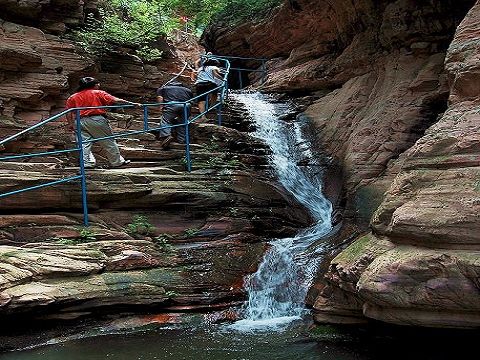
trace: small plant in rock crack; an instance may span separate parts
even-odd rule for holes
[[[209,158],[205,163],[205,165],[212,168],[221,167],[223,166],[224,162],[224,156],[222,153],[222,155]]]
[[[166,253],[170,253],[174,252],[174,250],[173,246],[169,243],[169,238],[170,240],[174,237],[168,234],[163,234],[159,236],[158,236],[153,239],[155,243],[155,244],[161,251]]]
[[[97,234],[93,231],[87,228],[80,228],[79,231],[79,240],[85,242],[97,241]]]
[[[185,230],[184,231],[183,233],[185,237],[190,238],[196,236],[200,231],[199,229],[195,228],[189,228]]]
[[[234,181],[231,179],[223,181],[223,185],[226,187],[230,187],[234,185]]]
[[[53,237],[55,238],[51,238],[47,239],[47,241],[52,242],[63,245],[75,245],[79,243],[80,242],[76,239],[70,239],[59,237]]]
[[[234,156],[226,162],[227,166],[235,168],[240,168],[238,167],[245,168],[247,167],[237,158],[239,157]]]
[[[233,207],[229,209],[229,211],[230,215],[235,217],[236,216],[239,214],[239,208]]]
[[[218,139],[217,137],[213,136],[212,137],[208,143],[204,144],[204,149],[208,152],[218,152],[220,149],[220,145],[217,143]]]
[[[172,299],[179,296],[179,294],[174,291],[173,291],[169,290],[171,291],[167,291],[166,290],[165,295],[168,299]]]
[[[152,235],[154,230],[154,226],[150,223],[147,217],[143,215],[135,215],[133,218],[132,222],[126,225],[125,230],[127,233],[133,236],[147,236]]]

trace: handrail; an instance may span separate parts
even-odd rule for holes
[[[78,110],[99,109],[105,109],[128,108],[134,108],[136,105],[125,104],[127,105],[111,105],[107,106],[85,107],[79,107],[67,109],[24,130],[20,131],[20,132],[0,141],[0,146],[5,144],[29,132],[58,119],[65,116],[69,113],[74,112]],[[169,105],[189,103],[194,101],[199,98],[204,96],[218,89],[223,87],[225,85],[222,85],[206,93],[197,96],[185,102],[175,102],[161,103],[145,104],[142,106],[152,106]],[[230,69],[230,63],[226,60],[226,73],[224,76],[223,81],[226,83]]]
[[[190,140],[189,125],[212,110],[217,109],[218,124],[221,125],[222,121],[222,109],[224,100],[228,92],[228,77],[230,73],[231,67],[228,57],[208,55],[209,57],[219,59],[225,63],[225,73],[222,80],[222,84],[209,91],[202,94],[198,95],[187,101],[181,102],[167,102],[147,104],[142,104],[144,125],[143,129],[114,134],[110,136],[87,140],[83,140],[81,133],[80,111],[91,109],[101,109],[132,108],[136,106],[130,104],[120,105],[101,106],[91,107],[80,107],[67,109],[0,141],[1,146],[45,125],[49,123],[57,120],[71,113],[75,113],[76,131],[76,147],[71,149],[66,149],[0,157],[0,161],[5,161],[59,154],[78,152],[79,156],[79,160],[80,174],[25,188],[11,191],[4,193],[0,193],[0,199],[16,194],[77,180],[81,181],[83,215],[84,225],[89,226],[88,213],[86,175],[83,152],[83,145],[104,140],[130,136],[170,128],[185,127],[185,149],[187,164],[187,170],[191,172]],[[162,125],[158,127],[151,127],[149,123],[148,110],[151,107],[157,107],[161,105],[183,105],[183,123],[171,125]],[[189,106],[196,100],[206,96],[206,103],[205,110],[192,118],[189,118]],[[208,101],[208,94],[219,92],[219,99],[213,106],[209,106]],[[247,60],[261,60],[263,68],[265,59],[230,57],[233,58]],[[247,69],[235,69],[239,71],[254,71]]]

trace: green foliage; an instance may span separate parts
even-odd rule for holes
[[[233,207],[229,209],[229,211],[230,215],[234,217],[238,216],[239,212],[239,208]]]
[[[188,238],[196,236],[200,231],[199,229],[195,228],[189,228],[185,230],[184,229],[183,235]]]
[[[172,299],[179,296],[179,294],[174,291],[173,291],[170,290],[165,292],[165,296],[169,299]]]
[[[52,241],[62,245],[75,245],[79,243],[79,241],[75,239],[70,239],[59,237],[61,238],[51,238],[46,240],[48,241]]]
[[[136,55],[147,61],[155,60],[161,57],[162,52],[155,47],[155,43],[163,36],[168,35],[179,26],[179,21],[174,12],[169,6],[170,1],[158,0],[102,0],[99,4],[99,17],[90,12],[86,19],[84,28],[73,32],[73,39],[90,54],[101,56],[107,54],[117,47],[128,47],[135,50]]]
[[[13,257],[14,257],[20,252],[16,251],[7,251],[9,252],[0,253],[0,257],[8,258]]]
[[[477,181],[474,185],[474,189],[476,192],[480,192],[480,181]]]
[[[282,0],[124,0],[101,0],[98,4],[98,13],[88,13],[83,28],[76,30],[70,36],[91,55],[103,56],[116,49],[123,47],[129,48],[138,56],[145,61],[152,61],[162,57],[162,51],[158,49],[158,42],[163,37],[167,37],[179,29],[183,30],[187,29],[190,33],[198,34],[211,22],[219,22],[223,24],[234,24],[246,20],[255,20],[263,17],[273,8],[282,3]],[[184,16],[190,18],[186,26],[180,19]]]
[[[222,9],[216,9],[216,13],[212,17],[213,21],[217,21],[229,24],[235,24],[247,20],[256,20],[264,18],[272,9],[281,4],[285,0],[224,0]]]
[[[87,242],[92,242],[97,240],[97,234],[93,231],[87,228],[78,228],[79,233],[78,237],[72,238],[54,237],[46,239],[46,240],[50,242],[54,242],[63,245],[75,245]]]
[[[143,215],[135,215],[133,218],[132,223],[126,225],[125,230],[127,233],[133,236],[139,235],[148,236],[153,234],[154,227],[149,221],[147,217]]]
[[[174,250],[173,246],[169,243],[169,239],[173,238],[174,237],[168,234],[161,234],[153,239],[158,248],[162,251],[166,253],[172,253]]]
[[[79,232],[80,232],[79,237],[80,240],[86,242],[92,241],[96,241],[97,240],[96,238],[97,234],[93,231],[87,228],[81,228]]]
[[[198,29],[202,29],[211,22],[218,22],[232,24],[247,20],[253,20],[263,18],[273,8],[281,4],[285,0],[171,0],[166,2],[180,13],[189,16],[194,26]]]
[[[239,160],[237,156],[230,153],[221,153],[208,159],[204,164],[205,167],[216,168],[246,168],[246,166]]]
[[[209,140],[208,142],[203,145],[203,148],[208,152],[217,152],[221,150],[221,148],[219,144],[218,143],[218,139],[214,134]]]

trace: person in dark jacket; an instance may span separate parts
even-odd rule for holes
[[[158,106],[163,111],[161,125],[166,126],[181,124],[185,123],[184,104],[175,104],[175,102],[186,102],[193,98],[193,94],[191,90],[178,81],[173,81],[157,89],[157,102],[165,104]],[[157,139],[161,141],[162,148],[167,149],[169,145],[175,138],[172,134],[172,128],[169,127],[159,130],[156,134]],[[176,141],[180,143],[185,143],[185,126],[180,126],[175,128]],[[191,104],[187,104],[186,108],[187,112],[187,120],[190,115]]]

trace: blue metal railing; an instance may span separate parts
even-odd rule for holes
[[[80,111],[90,109],[107,109],[130,108],[136,107],[133,105],[119,105],[92,107],[81,107],[68,109],[0,141],[1,146],[43,126],[59,119],[71,113],[75,113],[76,133],[76,147],[71,149],[48,151],[44,152],[0,157],[0,161],[5,161],[69,153],[77,152],[79,155],[79,162],[80,174],[75,176],[71,176],[45,183],[21,189],[14,190],[0,194],[0,199],[17,194],[73,181],[80,180],[81,185],[83,216],[83,221],[85,226],[89,226],[88,214],[87,191],[87,186],[86,175],[83,152],[83,145],[109,139],[113,139],[146,133],[170,128],[185,127],[185,147],[187,171],[191,172],[190,136],[189,125],[205,115],[212,110],[217,110],[218,125],[222,124],[222,106],[228,92],[228,78],[231,68],[228,57],[214,56],[208,56],[225,62],[225,73],[221,85],[209,91],[199,95],[185,102],[175,102],[163,103],[143,104],[143,129],[123,132],[104,137],[92,139],[84,141],[81,134]],[[172,125],[161,125],[157,127],[151,127],[149,121],[149,107],[159,107],[161,105],[183,105],[183,123]],[[206,102],[205,111],[189,119],[189,108],[191,104],[202,97],[206,97]],[[209,106],[208,101],[209,95],[213,93],[219,93],[217,101],[213,106]],[[252,71],[254,70],[243,69],[240,71]]]

